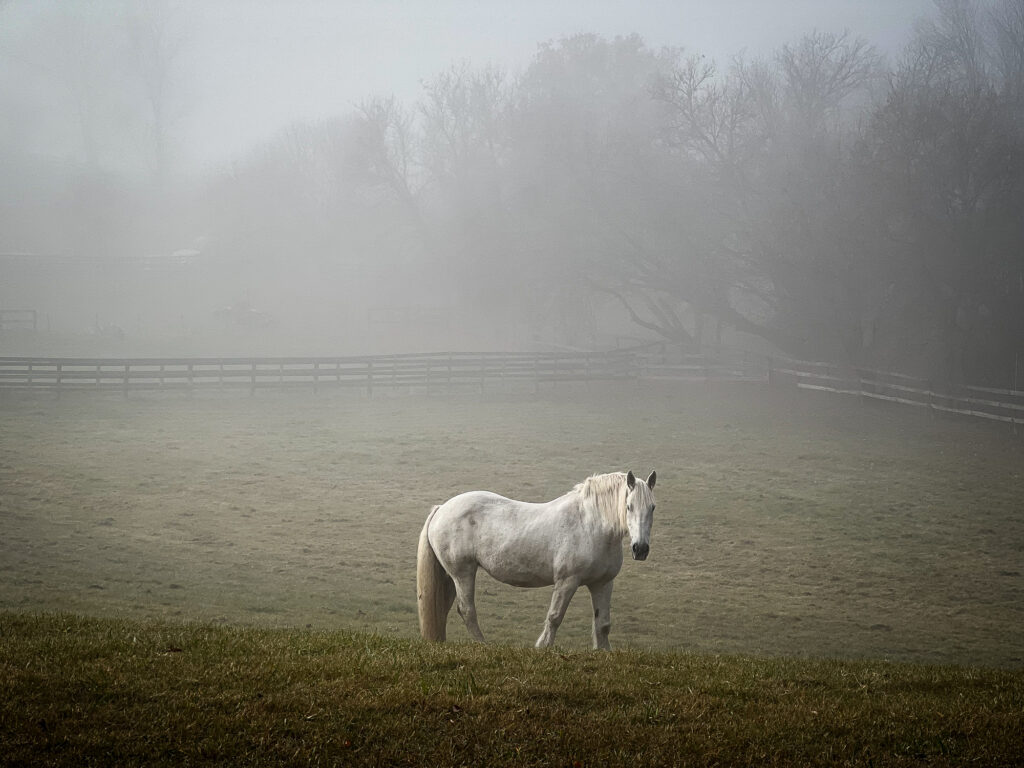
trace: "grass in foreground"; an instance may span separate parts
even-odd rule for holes
[[[913,765],[1019,765],[1024,763],[1024,672],[866,662],[806,661],[632,651],[560,653],[498,646],[430,645],[405,639],[355,633],[169,624],[52,615],[0,614],[0,745],[0,765],[66,765],[117,764],[176,765],[199,763],[353,765]]]

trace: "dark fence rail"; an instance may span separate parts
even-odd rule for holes
[[[649,350],[619,350],[602,353],[440,353],[330,357],[81,358],[0,357],[0,388],[109,389],[141,389],[215,387],[351,386],[368,388],[396,386],[416,387],[482,385],[497,381],[547,382],[625,379],[716,380],[767,380],[767,369],[763,361],[742,354],[726,353],[677,354],[672,357],[663,351]]]
[[[593,355],[557,355],[470,353],[440,353],[336,357],[109,358],[0,358],[0,389],[119,389],[124,390],[226,387],[257,389],[271,387],[362,387],[372,394],[374,388],[486,386],[495,382],[523,382],[537,384],[547,382],[621,379],[634,377],[635,356],[624,352]]]

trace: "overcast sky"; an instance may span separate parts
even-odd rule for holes
[[[751,55],[764,54],[810,30],[849,31],[866,38],[884,52],[896,53],[918,17],[930,11],[930,0],[629,0],[621,3],[604,0],[278,0],[181,0],[173,3],[187,29],[184,80],[186,106],[178,128],[182,137],[181,156],[193,168],[222,163],[270,137],[290,122],[337,115],[366,96],[393,94],[409,103],[417,97],[420,84],[453,63],[496,64],[512,74],[526,66],[539,44],[584,31],[612,36],[638,32],[651,47],[678,46],[724,61],[744,48]],[[0,22],[15,36],[41,4],[31,0],[0,1]],[[102,0],[61,0],[80,3],[95,13],[119,13],[124,4]]]

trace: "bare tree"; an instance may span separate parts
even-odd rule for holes
[[[873,213],[876,231],[886,233],[886,242],[877,245],[898,268],[892,272],[891,310],[912,309],[916,320],[900,333],[936,350],[929,364],[934,375],[956,382],[981,378],[1006,381],[1006,370],[1012,369],[1013,349],[1024,330],[1024,314],[1021,309],[1019,282],[1024,225],[1024,136],[1020,128],[1019,84],[1013,74],[1013,8],[1002,7],[995,24],[987,25],[972,2],[942,2],[938,18],[921,27],[892,81],[886,104],[875,113],[864,149],[863,169],[875,191]]]
[[[419,108],[423,121],[423,155],[433,183],[444,185],[448,180],[460,184],[470,181],[469,177],[482,173],[493,174],[507,152],[512,90],[504,74],[493,66],[474,71],[466,65],[452,67],[424,85],[424,96]]]
[[[134,64],[131,70],[138,79],[146,116],[146,124],[151,146],[153,170],[160,183],[164,183],[168,172],[171,128],[181,115],[176,91],[180,88],[178,72],[187,37],[184,25],[179,14],[169,0],[140,0],[128,6],[126,16],[129,51]]]
[[[418,195],[421,186],[418,161],[415,150],[416,141],[412,115],[393,97],[376,97],[365,100],[358,105],[356,115],[356,135],[346,162],[346,171],[367,189],[399,203],[412,215],[419,218]]]
[[[1006,96],[1017,105],[1018,115],[1024,115],[1024,3],[1019,0],[1002,0],[992,8],[990,17],[993,35],[992,55],[994,59],[994,68],[998,74],[1000,86]]]
[[[795,352],[806,352],[810,343],[845,346],[855,307],[837,312],[837,307],[856,304],[834,266],[847,256],[838,232],[840,197],[837,184],[844,155],[840,109],[848,98],[865,88],[878,71],[878,57],[866,43],[846,36],[816,33],[781,49],[774,63],[736,61],[724,75],[701,57],[689,57],[657,82],[652,95],[666,108],[665,142],[685,196],[676,195],[700,214],[689,218],[683,232],[668,219],[652,230],[673,234],[657,243],[648,235],[644,248],[632,248],[630,262],[642,268],[656,254],[658,263],[645,287],[656,295],[675,297],[700,316],[707,315],[742,331],[758,335]],[[665,335],[679,337],[672,323],[663,329]]]
[[[879,74],[880,58],[864,39],[851,37],[848,32],[840,33],[815,32],[805,36],[795,46],[784,45],[777,56],[784,92],[792,118],[797,121],[804,140],[817,136],[828,128],[827,121],[837,121],[841,105],[853,94],[864,89],[867,83]]]

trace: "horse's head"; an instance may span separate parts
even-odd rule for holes
[[[630,470],[626,478],[627,487],[626,502],[626,520],[631,543],[631,551],[633,559],[643,561],[648,557],[650,546],[650,534],[655,506],[655,499],[652,491],[656,481],[656,472],[652,471],[646,481],[637,479]]]

